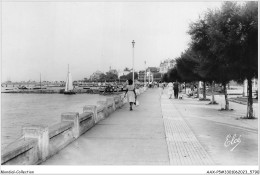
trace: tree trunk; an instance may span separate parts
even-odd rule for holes
[[[184,82],[185,90],[185,95],[186,93],[186,82]]]
[[[203,99],[206,100],[206,83],[207,82],[203,81]]]
[[[249,96],[248,95],[247,91],[248,89],[247,84],[248,84],[247,80],[244,80],[243,85],[243,97]]]
[[[215,86],[214,81],[212,81],[211,89],[212,95],[212,104],[216,103],[215,102],[214,96],[214,92]]]
[[[253,106],[252,91],[252,80],[250,77],[247,82],[248,82],[248,95],[247,110],[247,118],[250,119],[254,118],[253,111]]]
[[[195,98],[199,98],[200,90],[200,85],[199,87],[200,83],[198,81],[197,92],[197,97]]]
[[[229,103],[228,99],[227,90],[226,83],[223,83],[224,88],[225,102],[225,110],[229,110]]]

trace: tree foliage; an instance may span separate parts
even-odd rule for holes
[[[164,73],[161,80],[163,82],[169,82],[167,73]]]
[[[178,73],[176,66],[174,67],[168,71],[167,75],[169,83],[170,82],[177,82],[175,81],[181,82],[182,80],[179,74]]]
[[[133,79],[133,72],[131,72],[126,75],[120,76],[120,80],[121,80],[125,81],[129,79]],[[136,71],[134,74],[134,79],[137,79],[138,78],[138,74]]]
[[[246,115],[250,118],[252,113],[252,78],[257,77],[258,71],[258,2],[247,2],[242,5],[239,5],[235,2],[224,2],[221,8],[217,10],[208,10],[203,17],[190,25],[190,29],[188,33],[191,35],[192,41],[190,47],[190,49],[199,56],[193,58],[198,58],[199,65],[190,67],[190,72],[196,72],[202,79],[209,81],[215,81],[223,84],[225,93],[226,105],[226,109],[228,109],[228,102],[226,90],[226,85],[230,80],[243,81],[244,79],[248,79],[249,95],[248,103],[250,114]],[[183,70],[184,65],[180,63],[185,62],[182,55],[181,59],[177,63],[177,70]],[[186,78],[188,70],[184,71],[179,71],[180,75]],[[191,78],[195,80],[197,78]]]
[[[253,1],[249,2],[246,2],[246,4],[240,8],[239,19],[237,20],[238,26],[236,30],[239,35],[238,39],[232,41],[238,43],[239,46],[236,52],[237,57],[235,61],[237,66],[238,67],[236,67],[239,73],[237,79],[235,80],[239,80],[250,79],[258,77],[258,2],[257,1]]]
[[[197,70],[199,64],[198,59],[194,58],[196,57],[195,52],[194,52],[191,50],[187,50],[186,52],[182,54],[180,58],[176,59],[176,69],[178,73],[178,74],[182,80],[182,81],[189,82],[197,81],[201,79],[201,78],[197,72],[198,72],[198,68]]]
[[[114,81],[118,79],[118,75],[116,74],[111,72],[107,72],[105,77],[106,79],[106,81]]]

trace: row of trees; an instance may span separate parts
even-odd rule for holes
[[[131,72],[126,75],[121,75],[123,76],[118,77],[118,75],[110,72],[105,73],[107,74],[102,73],[96,81],[102,82],[106,82],[121,81],[125,81],[129,79],[132,79],[133,77],[133,73]],[[160,79],[161,77],[161,73],[155,73],[153,78],[156,79]],[[136,71],[134,74],[134,79],[137,80],[138,78],[138,74]],[[148,77],[147,80],[148,82]]]
[[[118,79],[118,75],[111,72],[107,72],[106,74],[102,73],[99,77],[99,80],[97,81],[102,82],[107,82],[105,81],[109,82],[116,81]]]
[[[124,75],[120,76],[120,81],[125,81],[129,79],[133,79],[133,72],[131,72],[126,75]],[[138,79],[138,74],[136,71],[134,74],[134,78],[135,80]]]
[[[226,85],[232,80],[243,83],[242,82],[246,79],[248,83],[248,93],[247,118],[254,118],[253,113],[252,84],[252,79],[258,77],[258,1],[251,1],[240,5],[235,2],[224,2],[221,8],[216,10],[208,10],[202,18],[191,24],[188,33],[190,34],[192,41],[189,46],[189,47],[180,57],[176,59],[176,66],[163,76],[164,80],[186,82],[203,81],[203,98],[206,99],[206,89],[205,84],[207,82],[212,84],[212,91],[215,83],[223,84],[225,98],[225,110],[229,110],[229,105]],[[213,96],[212,102],[214,102],[214,94]]]
[[[133,79],[133,72],[130,71],[132,70],[126,67],[124,70],[124,71],[129,72],[128,74],[120,76],[117,76],[119,75],[111,71],[106,73],[107,74],[102,73],[100,74],[98,79],[95,79],[94,81],[95,81],[102,82],[108,82],[121,81],[125,81],[131,79]],[[153,72],[153,78],[157,80],[160,79],[161,79],[162,75],[160,72]],[[137,80],[138,78],[138,74],[136,71],[134,74],[134,79]],[[148,78],[147,76],[147,80],[148,82]],[[93,81],[91,80],[88,81]],[[142,76],[144,76],[143,74]]]
[[[120,78],[117,74],[110,72],[105,73],[107,74],[101,73],[103,74],[100,74],[99,78],[94,81],[101,82],[108,82],[121,81],[125,81],[129,79],[132,79],[132,72],[131,72],[126,75],[120,76]],[[139,78],[138,77],[138,75],[135,71],[134,76],[135,79]]]

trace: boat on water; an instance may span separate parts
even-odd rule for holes
[[[23,86],[19,86],[18,89],[23,89],[21,90],[28,89],[27,87]]]
[[[68,67],[68,72],[66,82],[64,93],[66,95],[72,95],[77,93],[74,91],[72,78],[71,74],[69,70],[69,64]]]
[[[102,94],[106,93],[109,94],[121,92],[125,91],[126,90],[122,87],[124,86],[112,85],[107,85],[103,86],[100,86],[98,90],[100,91],[98,92]]]
[[[40,86],[36,86],[31,88],[34,90],[37,90],[46,89],[48,88]]]

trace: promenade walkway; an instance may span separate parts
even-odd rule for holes
[[[47,165],[170,165],[167,143],[165,137],[165,132],[161,109],[160,97],[158,89],[149,89],[139,97],[140,106],[134,107],[133,111],[129,111],[129,105],[125,104],[121,109],[117,110],[108,117],[100,122],[75,141],[42,164]]]
[[[215,98],[219,105],[208,105],[209,101],[200,101],[196,98],[189,98],[184,95],[184,100],[174,99],[170,100],[171,105],[174,112],[173,117],[177,118],[179,117],[184,119],[185,123],[182,121],[192,132],[205,150],[212,159],[215,165],[258,165],[258,129],[259,119],[240,119],[245,116],[247,109],[246,105],[230,102],[230,107],[235,110],[231,111],[220,111],[219,109],[224,106],[225,103],[223,94],[215,97]],[[253,105],[255,116],[258,116],[258,104]],[[167,90],[163,93],[166,94]],[[212,98],[209,95],[208,98]]]
[[[161,98],[162,115],[165,127],[166,138],[169,152],[170,164],[175,165],[214,165],[214,163],[208,154],[204,149],[197,139],[194,134],[185,121],[181,114],[178,110],[173,104],[172,100],[169,100],[167,96],[164,93]]]
[[[258,152],[257,150],[258,144],[257,134],[258,128],[256,124],[258,120],[237,120],[235,116],[241,111],[221,112],[217,110],[221,105],[212,106],[198,100],[184,97],[184,100],[172,99],[168,99],[166,92],[161,96],[159,89],[155,89],[149,89],[139,97],[140,106],[135,107],[133,111],[129,111],[128,103],[113,113],[107,118],[101,121],[82,136],[42,164],[45,165],[215,165],[219,164],[226,165],[246,165],[244,164],[256,165]],[[229,151],[236,145],[231,145],[225,146],[224,143],[228,134],[240,136],[241,142],[233,151]]]

